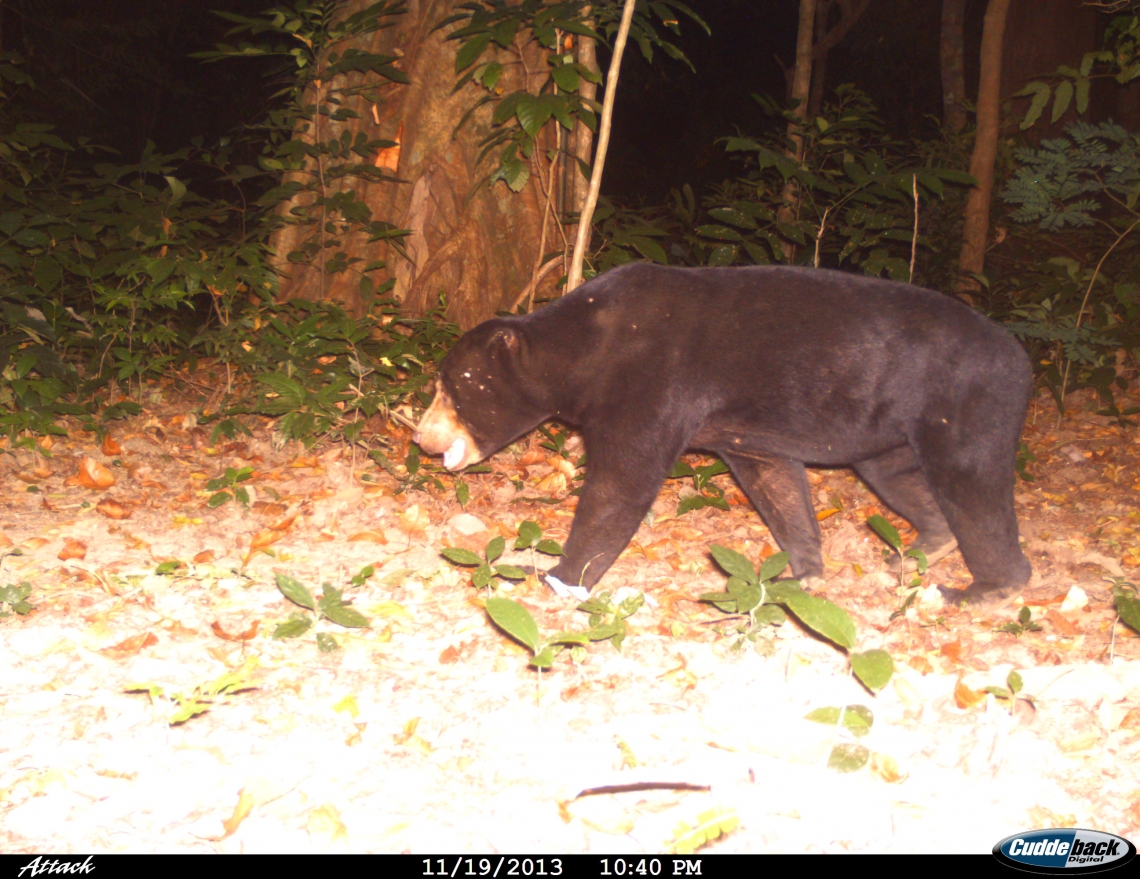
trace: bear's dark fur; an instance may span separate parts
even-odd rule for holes
[[[1016,452],[1031,390],[1031,368],[1024,349],[1001,327],[948,296],[912,286],[847,273],[787,267],[689,269],[637,264],[613,269],[532,315],[487,321],[463,336],[439,366],[437,397],[416,434],[427,453],[447,452],[446,465],[457,470],[485,457],[550,418],[581,428],[588,455],[585,483],[563,558],[550,574],[567,584],[595,585],[628,544],[674,463],[687,448],[713,451],[726,462],[790,559],[793,573],[802,579],[822,576],[821,540],[804,465],[851,465],[887,505],[913,523],[927,552],[952,551],[955,539],[975,580],[963,596],[988,602],[1007,598],[1028,581],[1031,569],[1019,546],[1013,499]]]

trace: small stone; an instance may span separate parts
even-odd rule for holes
[[[452,517],[448,522],[451,528],[460,534],[467,536],[488,530],[486,525],[474,515],[467,513],[461,513]]]

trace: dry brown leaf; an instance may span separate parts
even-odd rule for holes
[[[153,633],[147,632],[130,637],[115,645],[98,651],[112,658],[125,658],[135,655],[141,650],[157,643],[157,638]]]
[[[1033,607],[1043,607],[1062,603],[1067,593],[1063,593],[1042,599],[1026,599],[1024,602],[1025,605]]]
[[[1067,618],[1054,608],[1050,608],[1046,610],[1045,617],[1057,630],[1060,635],[1070,637],[1080,634],[1082,630],[1079,625]]]
[[[290,462],[287,466],[291,468],[316,468],[321,466],[320,462],[314,456],[301,456]]]
[[[193,557],[192,561],[197,564],[204,564],[213,561],[216,557],[216,553],[212,550],[205,550],[198,553]]]
[[[275,531],[271,529],[266,529],[255,534],[251,540],[250,549],[255,550],[271,545],[281,539],[283,535],[282,532]]]
[[[164,492],[168,490],[167,484],[151,479],[143,479],[138,483],[143,487]]]
[[[459,653],[454,645],[446,648],[439,654],[439,662],[442,664],[452,664],[457,662],[459,658]]]
[[[403,134],[403,122],[402,119],[397,128],[396,134],[392,139],[394,146],[378,149],[374,161],[374,166],[378,169],[395,174],[398,169],[401,152],[401,145]]]
[[[223,822],[224,834],[222,838],[232,835],[251,812],[255,804],[254,796],[243,789],[239,793],[238,801],[231,816]]]
[[[12,546],[14,541],[4,533],[0,531],[0,546]]]
[[[279,518],[285,515],[288,509],[286,505],[277,502],[263,501],[259,501],[252,504],[252,509],[260,514],[270,518]]]
[[[74,559],[84,559],[87,551],[87,547],[85,543],[71,538],[64,539],[64,545],[57,557],[63,561]]]
[[[704,533],[694,528],[683,526],[678,526],[670,531],[670,536],[676,540],[699,540],[704,537]]]
[[[260,624],[260,620],[255,620],[246,631],[236,634],[232,634],[225,631],[218,621],[211,622],[211,628],[215,635],[224,640],[234,642],[246,642],[252,639],[257,634]]]
[[[382,532],[375,530],[365,530],[352,535],[348,539],[350,542],[355,541],[366,541],[381,544],[387,544],[388,540]]]
[[[871,757],[870,766],[871,772],[885,782],[890,783],[895,783],[900,781],[903,777],[899,770],[896,760],[891,756],[879,753],[873,753]]]
[[[40,479],[48,479],[52,474],[51,469],[42,463],[33,469],[33,475]]]
[[[408,507],[400,517],[398,524],[400,529],[409,534],[424,531],[430,523],[430,518],[427,512],[421,508],[418,504],[414,504]]]
[[[131,510],[112,498],[105,498],[96,505],[97,511],[108,518],[119,520],[127,518],[131,516]]]
[[[50,500],[46,495],[41,495],[41,505],[44,509],[49,511],[56,512],[57,508]]]
[[[518,465],[525,467],[541,462],[545,456],[545,451],[540,448],[535,448],[526,452],[518,461]]]
[[[19,480],[29,484],[36,484],[40,479],[31,472],[20,471],[15,474]]]
[[[1120,729],[1140,729],[1140,708],[1133,707],[1127,712],[1122,719],[1120,725]]]
[[[38,549],[51,542],[47,538],[39,537],[32,537],[24,541],[22,545],[32,550]]]
[[[925,656],[919,655],[908,657],[907,664],[924,675],[932,673],[935,670],[929,660]]]
[[[104,436],[101,446],[102,453],[110,457],[116,456],[122,453],[122,449],[118,442],[109,433]]]
[[[962,678],[959,678],[955,685],[954,692],[955,701],[958,707],[962,709],[970,708],[984,700],[987,694],[984,690],[980,691],[971,689],[965,685]]]
[[[94,490],[103,490],[115,484],[115,478],[108,468],[89,457],[84,457],[81,462],[77,473],[64,482],[68,485],[77,485]]]
[[[37,442],[38,446],[43,450],[48,451],[53,448],[55,442],[52,436],[48,435],[43,435]]]
[[[831,507],[821,510],[816,513],[816,517],[818,521],[823,521],[841,512],[838,508]]]

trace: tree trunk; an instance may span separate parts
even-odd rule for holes
[[[589,178],[581,172],[579,164],[575,162],[567,162],[567,172],[571,181],[568,211],[579,215],[585,204],[589,186]],[[593,131],[581,121],[575,125],[573,153],[576,159],[589,166],[592,160],[593,142]],[[579,64],[595,73],[599,72],[596,56],[596,42],[592,37],[578,36],[577,59]],[[579,94],[584,100],[596,101],[597,85],[582,78],[579,83]],[[595,23],[589,19],[588,23],[592,28]],[[573,233],[568,230],[568,236],[573,238]]]
[[[802,131],[802,122],[807,116],[810,91],[816,0],[800,0],[800,11],[797,36],[797,46],[791,96],[793,101],[798,101],[793,111],[801,122],[789,122],[787,131],[790,142],[785,155],[799,163],[803,160],[805,140]],[[798,208],[798,189],[794,179],[789,179],[783,189],[780,208],[777,213],[777,222],[790,222],[796,219]],[[791,263],[795,253],[795,245],[788,241],[783,241],[784,257]]]
[[[963,103],[965,95],[963,36],[966,0],[942,0],[941,36],[940,41],[940,58],[943,104],[943,126],[953,132],[961,130],[968,120]]]
[[[472,189],[495,168],[493,156],[476,165],[480,142],[490,131],[490,107],[477,110],[453,140],[453,131],[480,96],[480,87],[469,83],[454,94],[457,41],[445,41],[449,29],[432,32],[433,27],[454,10],[455,0],[408,0],[406,14],[393,26],[365,36],[366,51],[403,56],[399,65],[411,80],[410,85],[382,84],[372,94],[380,104],[359,96],[344,102],[359,117],[340,124],[323,116],[319,138],[326,141],[345,130],[364,132],[369,139],[400,140],[400,146],[379,151],[373,163],[394,173],[402,182],[372,183],[350,178],[328,181],[329,191],[351,186],[372,212],[372,217],[412,231],[402,242],[410,259],[405,259],[383,242],[369,242],[364,234],[342,239],[344,250],[368,263],[384,259],[395,282],[393,294],[407,314],[424,314],[435,306],[441,293],[446,297],[448,317],[467,329],[510,305],[530,281],[538,250],[543,206],[533,186],[513,194],[503,182]],[[316,266],[287,263],[287,255],[321,232],[314,225],[291,225],[278,230],[271,242],[277,255],[281,298],[332,299],[359,316],[365,307],[357,276],[350,271],[329,275]],[[506,64],[499,83],[505,94],[526,87],[521,64]],[[371,0],[349,0],[341,11],[346,17],[370,5]],[[305,207],[302,198],[286,204],[283,212]]]
[[[815,32],[810,94],[808,102],[807,117],[814,117],[820,113],[823,102],[828,58],[830,47],[826,44],[827,28],[832,8],[833,0],[818,0],[815,15]]]
[[[977,132],[969,170],[979,183],[970,190],[967,200],[962,248],[960,253],[957,291],[965,300],[973,302],[972,293],[980,288],[978,283],[971,275],[983,272],[989,225],[989,213],[1000,121],[1000,87],[1003,37],[1010,0],[989,0],[985,16],[981,48],[979,86],[977,106]]]

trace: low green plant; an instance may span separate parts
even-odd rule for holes
[[[250,503],[250,497],[248,491],[240,484],[252,477],[254,471],[252,467],[227,468],[223,476],[209,480],[206,484],[206,490],[214,493],[208,500],[207,505],[211,508],[217,508],[235,499],[244,506],[248,507]]]
[[[1135,631],[1140,633],[1140,597],[1136,585],[1119,576],[1111,579],[1114,603],[1119,619]]]
[[[367,628],[370,624],[369,619],[344,600],[342,591],[325,583],[321,599],[315,599],[307,587],[294,578],[283,574],[276,574],[276,586],[288,600],[310,612],[310,614],[294,613],[287,620],[276,627],[272,635],[273,639],[290,639],[304,634],[323,618],[343,628]],[[331,653],[340,648],[335,636],[327,632],[318,632],[315,640],[321,653]]]
[[[720,807],[701,812],[697,815],[695,824],[680,822],[673,832],[672,838],[666,842],[665,849],[669,854],[690,855],[705,845],[727,835],[738,827],[740,823],[739,815],[735,809]]]
[[[894,670],[893,660],[885,651],[876,649],[859,652],[852,652],[857,640],[854,623],[844,610],[828,600],[804,592],[797,580],[774,580],[788,565],[788,554],[782,552],[765,559],[758,570],[741,554],[720,545],[712,545],[709,550],[716,562],[729,576],[725,593],[703,593],[698,600],[710,603],[725,612],[745,616],[747,623],[737,629],[742,641],[755,641],[765,627],[782,624],[786,619],[785,610],[791,613],[803,624],[847,652],[852,672],[872,693],[877,692],[889,682]]]
[[[590,595],[587,600],[579,605],[577,610],[589,614],[589,629],[585,632],[591,642],[607,640],[619,651],[628,631],[627,618],[636,613],[644,604],[644,594],[638,593],[628,596],[616,604],[608,591]]]
[[[677,462],[669,473],[669,478],[692,478],[696,494],[682,499],[678,505],[676,514],[678,518],[688,512],[710,506],[726,511],[730,508],[724,497],[724,490],[710,480],[715,476],[729,472],[729,467],[718,459],[710,463],[695,468],[683,461]]]
[[[821,707],[810,712],[804,718],[810,721],[835,727],[838,732],[858,738],[864,737],[871,731],[874,720],[873,712],[864,705],[851,704],[840,707]],[[836,742],[830,751],[827,764],[829,768],[845,773],[857,771],[867,764],[871,755],[870,749],[858,742]]]
[[[498,578],[513,580],[524,580],[528,573],[518,566],[507,564],[493,564],[505,551],[505,539],[501,536],[496,536],[487,543],[482,557],[473,551],[457,547],[446,548],[441,551],[442,555],[455,565],[475,568],[471,575],[473,585],[480,589],[494,586]]]
[[[486,612],[495,625],[529,649],[532,654],[529,664],[539,670],[550,668],[556,656],[566,646],[585,647],[591,640],[586,632],[559,632],[545,639],[541,637],[537,624],[530,613],[519,603],[509,599],[493,596],[487,599]]]
[[[998,631],[1008,633],[1013,635],[1019,637],[1026,632],[1042,630],[1040,624],[1032,619],[1031,609],[1027,606],[1023,606],[1019,611],[1017,621],[1009,622],[997,627]]]
[[[166,721],[172,726],[180,724],[217,706],[232,700],[234,696],[258,688],[251,674],[258,666],[257,657],[249,657],[239,668],[228,671],[212,681],[199,684],[189,691],[168,694],[162,686],[152,683],[134,684],[126,688],[126,693],[146,692],[153,704],[163,703],[170,709]]]
[[[8,617],[13,613],[20,615],[26,615],[36,608],[28,600],[33,588],[31,584],[25,581],[18,584],[0,587],[0,619]],[[4,610],[6,605],[10,610]]]
[[[892,614],[890,619],[894,620],[904,615],[917,597],[917,590],[922,584],[921,578],[928,568],[927,557],[922,550],[914,548],[906,549],[897,530],[887,519],[876,513],[867,519],[868,526],[889,545],[890,549],[883,549],[884,560],[890,560],[893,555],[898,566],[899,587],[909,589],[901,604]],[[906,578],[907,559],[913,559],[915,564],[914,576],[908,582]]]
[[[1017,699],[1022,699],[1032,707],[1034,703],[1033,698],[1021,694],[1024,685],[1023,680],[1019,672],[1013,670],[1007,675],[1006,686],[1004,687],[994,685],[986,686],[983,691],[991,694],[1006,707],[1011,714],[1015,711]]]

